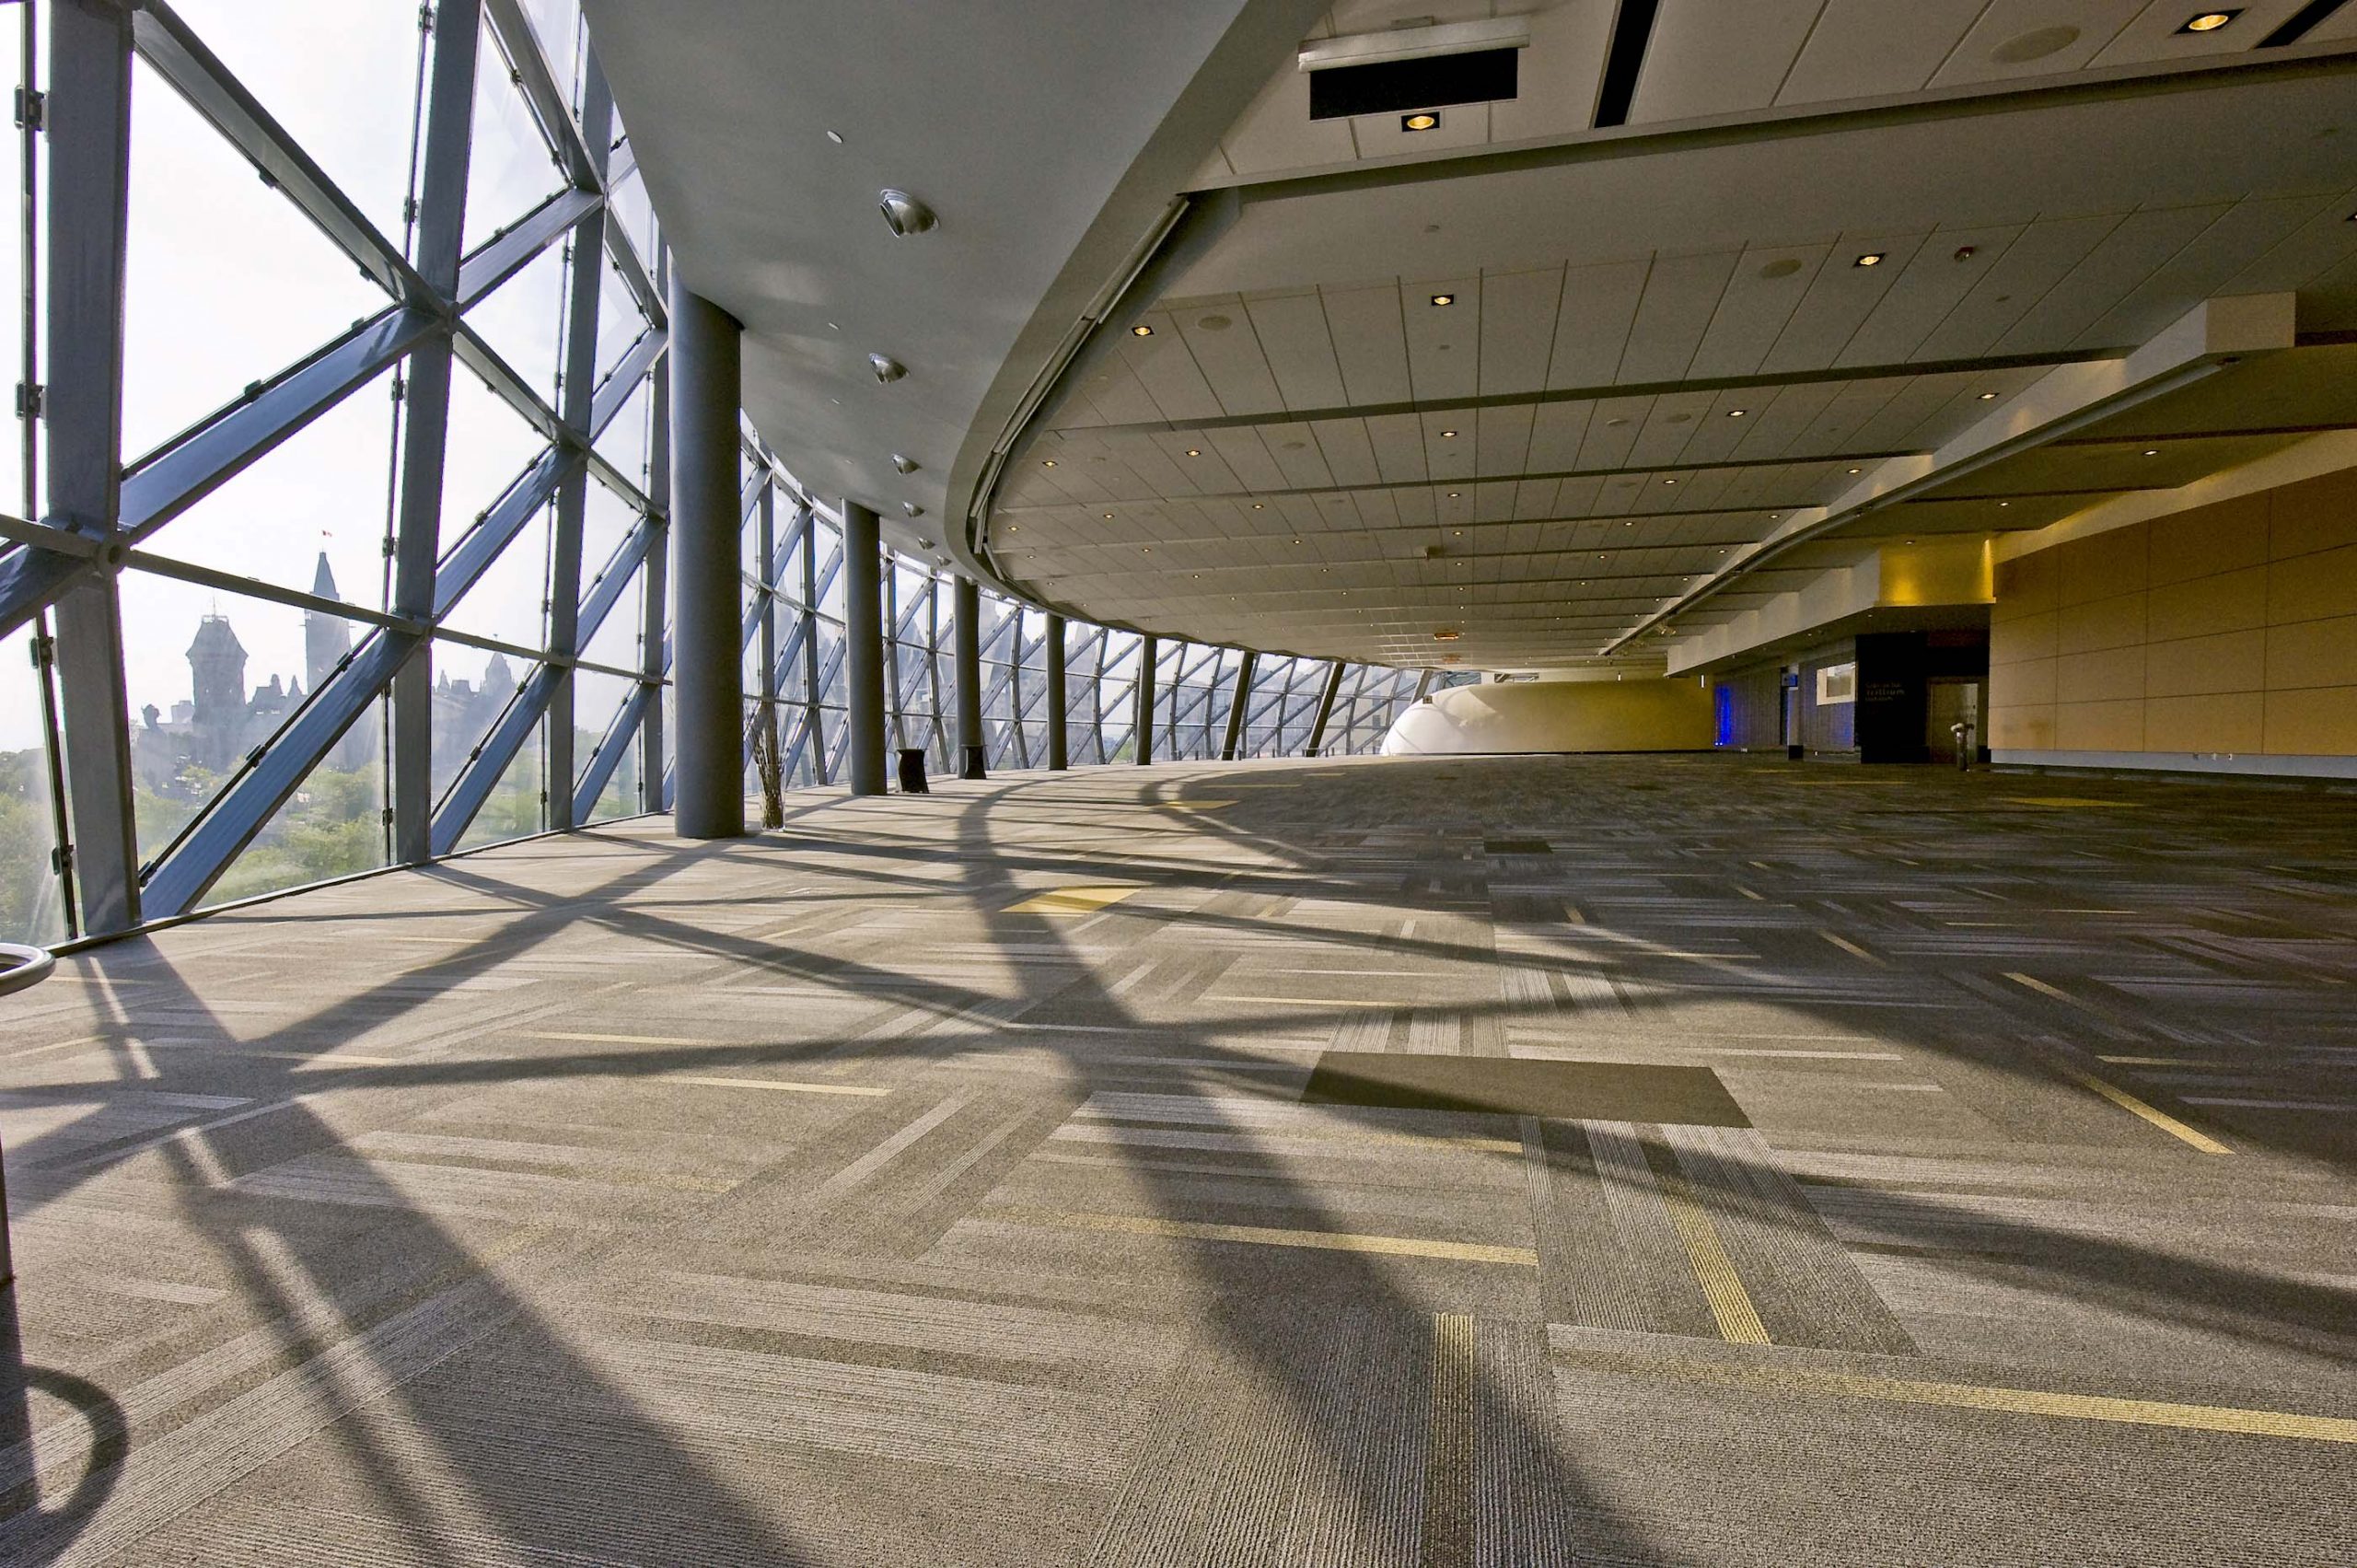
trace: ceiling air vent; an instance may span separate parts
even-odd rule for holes
[[[1299,49],[1298,69],[1310,75],[1311,119],[1322,120],[1508,99],[1517,97],[1517,52],[1530,43],[1527,18],[1509,17],[1469,22],[1398,28],[1382,32],[1312,41]]]

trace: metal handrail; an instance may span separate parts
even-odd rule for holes
[[[0,943],[0,960],[5,960],[8,967],[0,970],[0,997],[30,988],[49,977],[55,968],[55,956],[44,948],[12,943]]]

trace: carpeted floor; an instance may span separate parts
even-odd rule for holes
[[[2325,1564],[2349,1562],[2357,1506],[2357,797],[2316,791],[1847,768],[1697,757],[1382,761],[1121,768],[942,785],[932,797],[793,796],[785,830],[726,845],[683,844],[647,823],[524,844],[255,907],[83,955],[0,1012],[0,1111],[23,1321],[0,1562],[261,1564]]]

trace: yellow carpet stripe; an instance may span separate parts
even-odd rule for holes
[[[2232,1152],[2228,1146],[2111,1083],[2063,1063],[2055,1063],[2064,1076],[2199,1150],[2207,1154],[2226,1155]],[[2005,977],[2028,989],[2084,1009],[2088,1005],[2057,987],[2023,973],[2007,971]]]
[[[1730,1365],[1689,1361],[1660,1361],[1622,1353],[1559,1347],[1553,1354],[1558,1361],[1619,1373],[1733,1386],[1776,1393],[1854,1398],[2072,1420],[2092,1421],[2357,1445],[2357,1420],[2237,1407],[2219,1407],[1999,1387],[1893,1378],[1809,1368]]]
[[[1538,1259],[1533,1249],[1400,1237],[1296,1230],[1260,1226],[1169,1220],[1152,1217],[1012,1208],[990,1211],[985,1217],[1004,1222],[1125,1234],[1399,1256],[1411,1256],[1537,1267]]]
[[[790,1080],[761,1079],[673,1074],[663,1077],[663,1082],[706,1086],[754,1089],[810,1094],[868,1097],[884,1097],[892,1091],[883,1087]]]
[[[1681,1190],[1663,1194],[1672,1221],[1686,1248],[1692,1272],[1709,1304],[1722,1338],[1732,1343],[1768,1344],[1771,1342],[1713,1225],[1701,1205]]]
[[[1139,885],[1074,887],[1041,892],[1007,907],[1003,912],[1062,916],[1091,914],[1143,889]]]
[[[2066,1077],[2206,1154],[2226,1155],[2232,1151],[2225,1145],[2105,1080],[2065,1064],[2057,1063],[2059,1069]]]

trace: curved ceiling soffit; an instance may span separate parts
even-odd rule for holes
[[[1184,188],[1225,123],[1205,129],[1213,99],[1248,99],[1327,7],[1315,1],[1290,6],[1283,41],[1229,53],[1247,26],[1271,22],[1265,3],[1239,20],[1118,189],[1009,355],[959,454],[950,488],[962,523],[952,545],[962,564],[1019,598],[1090,621],[1101,618],[1057,601],[993,560],[984,530],[998,481],[1025,453],[1087,373],[1120,350],[1120,334],[1233,230],[1248,206],[1370,188],[1521,171],[1775,137],[1798,138],[1919,121],[2008,112],[2054,104],[2169,95],[2238,79],[2297,79],[2346,75],[2353,65],[2340,45],[2309,46],[2264,59],[2236,58],[2090,73],[2071,80],[1976,85],[1932,94],[1807,106],[1678,123],[1585,131],[1477,152],[1450,151],[1318,170],[1291,170],[1194,191]],[[1155,192],[1173,192],[1148,223],[1129,213],[1120,232],[1146,234],[1116,266],[1104,265],[1108,221],[1125,202],[1140,206]],[[1252,90],[1215,92],[1222,70],[1241,73]],[[1713,592],[1765,563],[1772,552],[1736,563]],[[1184,118],[1189,139],[1182,150],[1165,146],[1165,137]],[[1177,180],[1166,180],[1163,159],[1185,165]],[[1073,302],[1102,278],[1084,307]],[[1039,366],[1027,381],[1018,366]]]
[[[1233,224],[1241,202],[1230,192],[1190,193],[1189,189],[1209,153],[1330,6],[1331,0],[1245,0],[1235,19],[1114,189],[1019,334],[978,407],[948,474],[946,513],[959,521],[944,540],[960,568],[1030,603],[1064,610],[990,559],[982,528],[999,479],[1084,371],[1117,342],[1119,328]]]

